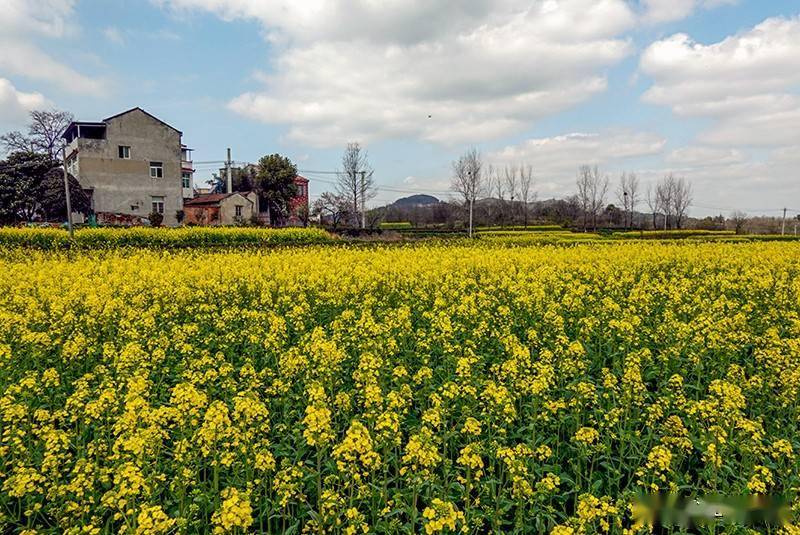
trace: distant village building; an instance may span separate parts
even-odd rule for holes
[[[253,192],[234,192],[232,193],[216,193],[200,195],[184,203],[185,223],[196,225],[209,226],[242,224],[251,222],[256,211],[257,203],[257,195]]]
[[[164,225],[175,226],[182,223],[200,225],[231,225],[254,222],[266,225],[274,224],[266,202],[252,191],[224,192],[224,180],[213,191],[207,188],[195,188],[192,149],[181,143],[182,132],[138,107],[96,122],[75,121],[69,125],[62,136],[67,144],[67,169],[78,181],[91,200],[91,208],[99,224],[132,225],[145,223],[153,211],[162,214]],[[290,202],[290,214],[284,225],[299,226],[306,224],[309,205],[308,179],[298,175],[294,180],[298,193]],[[233,168],[232,172],[236,178],[243,169]]]
[[[286,226],[305,226],[308,220],[309,206],[309,179],[299,175],[293,180],[297,190],[297,195],[290,201],[289,206],[290,211],[287,220],[282,223]],[[269,211],[267,202],[262,198],[256,196],[257,200],[255,208],[256,220],[260,225],[274,225],[275,223]],[[255,165],[249,164],[243,167],[231,167],[232,184],[242,184],[242,176],[251,176],[255,174]],[[216,183],[215,194],[225,191],[226,184],[225,180],[226,168],[220,168],[219,175],[215,175],[217,181]]]
[[[193,197],[193,173],[190,149],[181,143],[182,132],[138,107],[96,122],[77,121],[70,124],[62,136],[67,144],[67,169],[75,176],[91,199],[91,206],[99,224],[140,224],[153,212],[161,213],[164,225],[178,225],[179,211],[183,210],[185,200]]]

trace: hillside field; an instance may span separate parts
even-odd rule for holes
[[[258,250],[144,249],[134,247],[61,251],[55,246],[0,249],[0,530],[4,533],[401,533],[649,533],[649,517],[639,515],[638,496],[666,491],[687,496],[774,496],[786,499],[785,522],[797,521],[800,469],[800,242],[726,243],[651,240],[572,243],[568,246],[480,240],[478,245],[437,242],[389,246],[313,245]],[[798,528],[753,526],[756,530],[787,534]],[[328,241],[324,235],[299,234],[305,242]],[[745,526],[728,525],[725,533],[747,533]],[[708,526],[701,533],[722,532],[721,526]]]

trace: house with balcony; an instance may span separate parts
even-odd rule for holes
[[[182,132],[147,112],[137,107],[96,122],[76,121],[71,123],[62,135],[67,145],[67,167],[90,197],[92,210],[101,224],[140,224],[146,221],[150,213],[157,212],[163,216],[163,224],[171,226],[179,224],[179,214],[183,209],[184,200],[193,197],[192,189],[193,173],[191,162],[191,150],[181,143]]]
[[[194,189],[194,182],[193,178],[195,169],[193,168],[192,155],[193,149],[189,148],[185,145],[181,144],[181,180],[183,199],[186,201],[193,198],[195,194]]]

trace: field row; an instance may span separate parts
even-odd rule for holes
[[[794,500],[800,481],[797,453],[800,449],[800,245],[792,243],[740,244],[620,243],[602,246],[492,248],[461,246],[281,249],[270,252],[95,252],[7,254],[0,262],[0,531],[35,529],[42,533],[229,533],[253,531],[294,533],[543,532],[557,533],[648,532],[634,505],[638,493],[675,490],[685,494],[775,494]]]

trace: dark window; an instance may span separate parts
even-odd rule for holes
[[[164,197],[158,197],[154,196],[152,199],[152,212],[163,214],[164,212]]]
[[[130,159],[130,146],[118,146],[118,154],[119,158],[124,159]]]
[[[150,161],[150,174],[151,178],[163,178],[163,162],[158,162]]]

